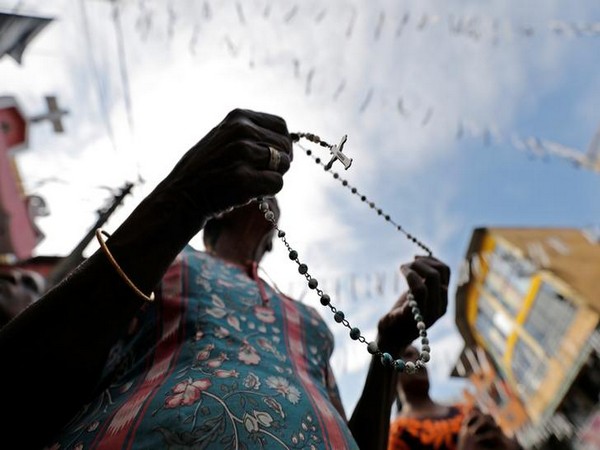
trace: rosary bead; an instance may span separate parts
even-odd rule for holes
[[[323,294],[320,298],[320,303],[324,306],[325,306],[329,305],[330,301],[330,296],[326,294]]]
[[[377,343],[374,341],[368,342],[367,349],[370,354],[376,354],[379,350]]]
[[[278,237],[281,238],[285,237],[285,232],[283,230],[279,230],[278,233]]]
[[[296,260],[298,257],[298,252],[294,250],[291,250],[288,255],[291,260]]]
[[[405,371],[407,374],[411,374],[415,373],[416,369],[414,362],[408,361],[405,363]]]
[[[351,339],[356,340],[360,337],[360,332],[359,328],[355,327],[350,330],[350,335]]]
[[[418,322],[422,322],[423,320],[423,316],[421,314],[417,313],[415,313],[414,318],[414,320]]]
[[[342,181],[343,186],[347,186],[348,184],[349,183],[345,180]]]
[[[274,212],[273,212],[269,210],[265,214],[265,218],[269,221],[275,220],[274,219],[275,215]]]
[[[311,150],[307,150],[306,153],[309,157],[312,153],[312,151]]]
[[[385,367],[389,367],[393,364],[394,360],[392,356],[388,353],[383,353],[381,357],[381,362],[384,366]]]
[[[351,190],[352,193],[355,194],[357,193],[357,189],[353,187]]]
[[[361,196],[361,201],[365,202],[366,200],[366,196],[362,195],[364,196]]]
[[[418,308],[418,304],[415,300],[408,297],[409,299],[408,306],[412,308]]]
[[[426,337],[427,335],[427,331],[425,330],[421,330],[420,329],[419,334],[422,337]]]
[[[426,329],[426,325],[423,321],[419,321],[418,323],[417,321],[417,328],[420,330],[424,330]]]
[[[426,337],[424,337],[421,339],[421,343],[424,345],[428,345],[429,343],[429,339]]]
[[[300,264],[298,267],[298,271],[299,273],[304,275],[305,274],[308,272],[308,268],[306,264]]]
[[[426,351],[422,351],[420,357],[420,359],[424,362],[428,362],[430,359],[430,353]]]
[[[308,283],[308,287],[311,289],[315,289],[318,285],[318,282],[315,278],[311,278]]]
[[[421,370],[425,368],[425,364],[422,360],[418,360],[415,362],[415,366],[416,370],[417,371]]]
[[[336,180],[337,179],[339,178],[339,174],[338,173],[334,173],[333,176]]]
[[[398,359],[394,361],[393,366],[396,371],[400,373],[405,371],[405,363],[402,359]]]
[[[261,202],[259,206],[259,210],[262,212],[265,212],[269,210],[269,206],[267,202]]]
[[[424,352],[430,352],[430,346],[428,345],[422,345],[421,347],[421,351]]]
[[[334,319],[337,323],[341,323],[344,319],[345,317],[344,313],[340,310],[337,310],[334,315]]]
[[[320,158],[316,158],[315,160],[317,164],[318,162],[318,165],[321,161],[321,159]]]

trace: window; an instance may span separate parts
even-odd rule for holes
[[[526,332],[531,335],[536,342],[540,344],[546,354],[551,357],[555,355],[559,347],[565,333],[570,326],[576,313],[576,309],[574,305],[554,290],[552,286],[544,282],[541,285],[524,325]]]
[[[497,299],[504,309],[512,316],[516,316],[521,307],[523,299],[526,295],[530,288],[531,280],[531,276],[534,272],[535,268],[529,261],[516,257],[501,244],[496,244],[495,250],[487,256],[487,261],[489,266],[489,270],[482,288],[490,295]]]
[[[513,374],[522,398],[526,399],[536,392],[547,371],[546,358],[540,358],[523,340],[519,339],[515,346],[511,365]]]
[[[544,354],[536,353],[524,340],[519,339],[515,345],[511,367],[518,384],[521,395],[526,396],[532,395],[546,375],[547,367],[546,361],[557,353],[566,332],[570,326],[575,316],[576,307],[561,295],[548,283],[543,282],[541,285],[524,324],[525,331],[538,343]]]
[[[481,296],[478,302],[478,311],[476,323],[476,328],[483,339],[486,342],[488,350],[492,356],[497,362],[501,361],[505,350],[506,341],[506,337],[498,328],[495,322],[495,317],[497,313],[489,303],[485,297]]]

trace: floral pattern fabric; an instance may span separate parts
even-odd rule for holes
[[[464,418],[466,413],[466,408],[460,404],[450,407],[449,413],[446,416],[432,419],[423,419],[407,417],[398,417],[391,424],[389,433],[388,450],[456,450],[458,435]]]
[[[132,323],[129,338],[114,346],[106,365],[104,386],[96,399],[85,407],[57,437],[50,449],[279,449],[352,449],[357,448],[342,416],[330,401],[339,395],[328,363],[333,347],[333,338],[325,323],[313,308],[280,296],[265,283],[249,276],[243,268],[222,261],[187,247],[166,273],[155,303],[146,304]]]

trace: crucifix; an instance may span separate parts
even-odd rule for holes
[[[45,98],[48,109],[47,113],[34,116],[29,119],[31,123],[36,123],[41,122],[47,120],[51,122],[53,127],[54,132],[59,133],[64,133],[64,128],[62,122],[62,116],[68,114],[68,110],[60,109],[58,105],[56,96],[46,96]]]
[[[351,166],[353,160],[344,154],[343,153],[343,147],[347,139],[347,135],[344,135],[341,139],[339,145],[333,145],[330,149],[331,154],[333,155],[330,161],[325,165],[325,170],[331,169],[333,163],[338,160],[343,164],[346,170]]]

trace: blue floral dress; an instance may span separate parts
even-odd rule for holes
[[[333,348],[333,338],[325,323],[313,308],[279,295],[253,272],[188,248],[182,252],[164,277],[155,303],[145,305],[131,325],[130,336],[114,347],[106,367],[104,387],[94,401],[84,407],[48,448],[55,449],[322,449],[340,450],[357,448],[343,417],[331,401],[340,399],[328,361]]]

